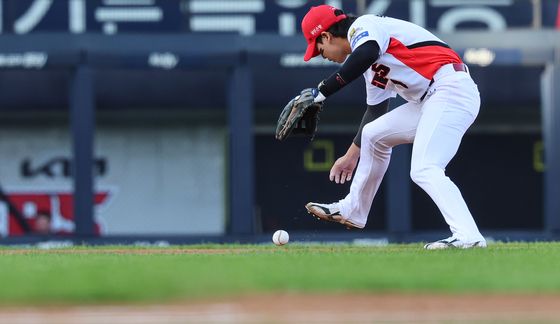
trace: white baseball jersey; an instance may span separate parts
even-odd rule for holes
[[[367,105],[374,105],[381,102],[397,93],[407,101],[420,102],[422,97],[426,92],[434,75],[441,66],[451,63],[462,63],[461,59],[447,44],[425,29],[412,23],[403,20],[373,15],[364,15],[356,19],[349,29],[347,37],[350,43],[352,51],[365,42],[373,40],[379,44],[380,50],[380,57],[371,68],[364,73],[367,93]]]

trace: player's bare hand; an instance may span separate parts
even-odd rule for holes
[[[351,181],[353,172],[356,167],[358,160],[350,157],[345,155],[337,159],[330,171],[330,181],[333,181],[338,184],[343,184],[347,181]]]

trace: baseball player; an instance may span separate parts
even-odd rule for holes
[[[479,111],[480,99],[478,90],[461,58],[445,43],[427,30],[410,22],[392,18],[373,15],[351,16],[332,6],[322,5],[310,9],[302,21],[302,31],[308,44],[304,61],[320,55],[325,59],[342,64],[338,70],[318,85],[316,91],[310,91],[313,95],[313,102],[320,103],[363,74],[365,81],[368,106],[356,137],[346,153],[335,162],[330,173],[330,180],[339,183],[352,180],[349,194],[338,202],[327,204],[310,202],[306,206],[307,210],[319,219],[342,223],[348,227],[361,229],[365,226],[373,200],[389,164],[392,147],[406,143],[413,143],[410,176],[434,201],[451,229],[451,237],[427,244],[423,247],[432,249],[486,247],[486,242],[479,230],[458,188],[445,174],[445,168],[456,153],[465,132],[474,121]],[[398,94],[408,102],[387,113],[389,98]]]

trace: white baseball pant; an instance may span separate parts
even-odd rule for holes
[[[464,242],[472,242],[484,240],[458,188],[445,174],[445,168],[456,153],[465,132],[474,121],[479,111],[480,99],[478,89],[468,73],[455,71],[451,65],[444,65],[434,76],[434,82],[428,91],[426,98],[420,103],[407,103],[400,106],[368,124],[363,129],[359,163],[352,182],[349,194],[339,202],[341,214],[356,224],[365,226],[373,200],[389,164],[392,147],[400,144],[413,143],[410,175],[413,181],[421,187],[433,200],[441,212],[455,237]]]

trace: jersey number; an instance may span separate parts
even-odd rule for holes
[[[390,80],[394,83],[401,86],[405,88],[409,87],[405,84],[399,81],[387,78],[388,73],[390,72],[390,68],[387,66],[380,64],[373,64],[371,68],[375,73],[372,81],[371,82],[373,85],[382,89],[385,89],[388,82]]]
[[[371,82],[373,85],[382,89],[385,89],[387,84],[389,80],[387,76],[390,71],[390,67],[380,64],[373,64],[371,68],[375,73]]]

